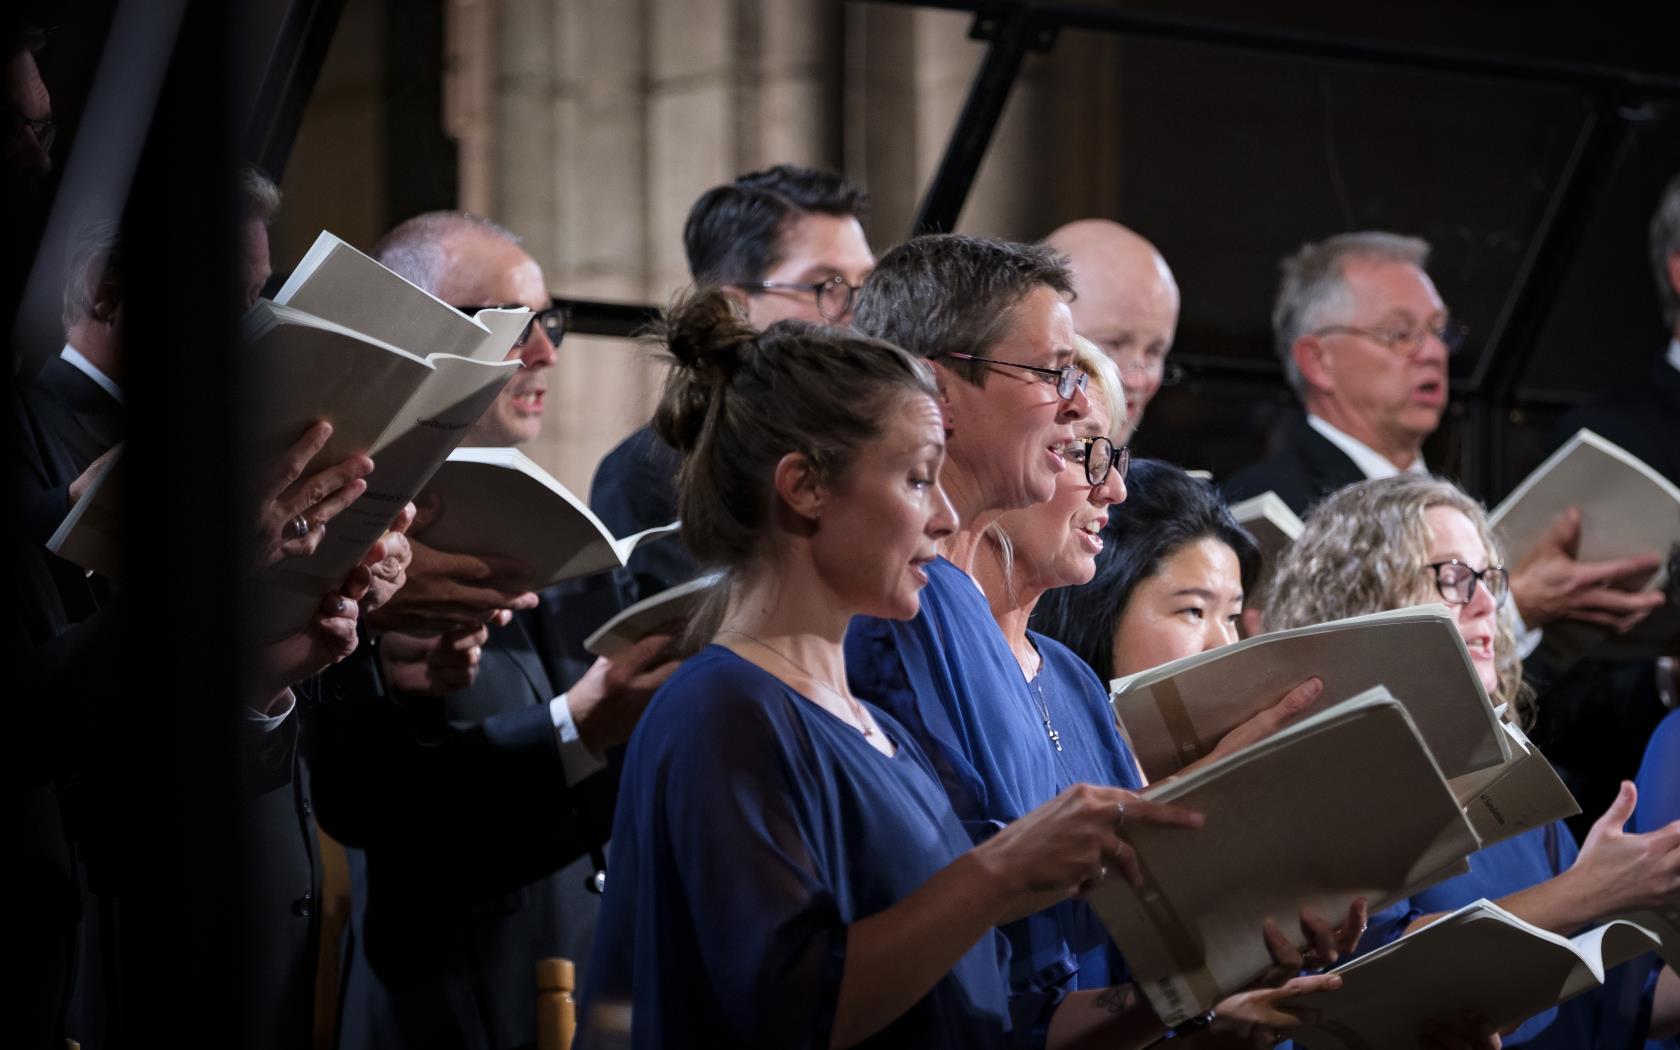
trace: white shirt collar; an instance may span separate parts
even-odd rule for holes
[[[1397,476],[1401,474],[1428,474],[1420,454],[1404,472],[1374,449],[1310,412],[1306,418],[1309,425],[1347,455],[1367,478],[1372,480]]]
[[[66,343],[61,351],[60,357],[69,364],[86,375],[103,389],[115,400],[120,403],[123,401],[121,390],[114,381],[69,343]]]
[[[1680,337],[1676,337],[1671,341],[1667,355],[1667,360],[1670,365],[1677,370],[1680,370]]]

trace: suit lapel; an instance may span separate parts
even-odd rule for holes
[[[121,441],[122,405],[102,387],[81,371],[55,355],[47,361],[35,381],[36,385],[64,407],[73,417],[82,430],[82,435],[63,435],[78,456],[89,453],[88,462]]]

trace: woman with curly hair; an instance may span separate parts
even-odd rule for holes
[[[1509,594],[1509,580],[1482,506],[1447,480],[1421,475],[1406,475],[1350,485],[1323,501],[1307,516],[1303,533],[1280,558],[1264,606],[1267,629],[1286,629],[1414,605],[1444,601],[1450,608],[1486,692],[1513,722],[1526,718],[1531,706],[1509,620],[1499,613]],[[1680,893],[1680,822],[1642,835],[1623,831],[1637,800],[1633,784],[1627,783],[1579,848],[1561,821],[1523,833],[1471,855],[1469,873],[1446,880],[1375,917],[1361,950],[1373,949],[1451,910],[1485,897],[1532,924],[1565,935],[1620,914],[1653,906]],[[1506,1045],[1566,1048],[1639,1046],[1648,1026],[1657,1033],[1680,1026],[1680,985],[1671,969],[1625,994],[1627,976],[1526,1021],[1506,1038]]]

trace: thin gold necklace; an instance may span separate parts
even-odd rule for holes
[[[775,655],[786,664],[796,670],[814,685],[826,691],[848,705],[858,723],[856,727],[866,739],[873,736],[873,730],[867,716],[860,703],[854,698],[839,692],[820,680],[811,672],[801,664],[789,657],[777,648],[749,633],[733,628],[726,628],[717,633],[732,634],[749,640]]]

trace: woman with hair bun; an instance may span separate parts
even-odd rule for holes
[[[610,1019],[626,1006],[635,1046],[999,1046],[1014,1042],[997,925],[1067,898],[1114,868],[1135,878],[1135,859],[1116,834],[1117,805],[1157,822],[1195,826],[1198,816],[1111,788],[1073,787],[976,848],[968,840],[927,757],[898,722],[850,692],[840,642],[853,615],[914,616],[937,541],[953,528],[953,513],[939,485],[945,433],[928,367],[896,347],[843,330],[789,320],[752,334],[721,292],[704,292],[672,308],[664,335],[674,364],[655,423],[662,436],[685,456],[678,487],[684,540],[700,561],[726,573],[696,631],[707,642],[655,695],[628,747],[612,840],[612,864],[584,997],[580,1046],[611,1045]],[[1068,1039],[1100,1034],[1108,1047],[1139,1047],[1161,1033],[1148,1008],[1113,1008],[1093,993],[1069,1007]],[[1309,985],[1255,994],[1256,1009],[1277,994],[1301,994]]]

